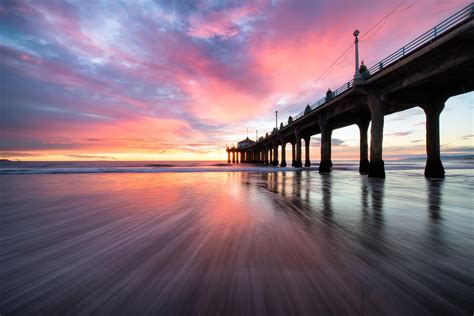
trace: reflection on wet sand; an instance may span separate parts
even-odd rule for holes
[[[332,175],[330,174],[323,174],[322,177],[322,183],[321,183],[323,211],[323,216],[324,218],[327,223],[331,222],[333,213],[331,197],[332,189]]]
[[[7,198],[1,201],[3,242],[1,263],[3,284],[0,290],[0,310],[6,314],[64,313],[247,314],[388,314],[470,313],[473,309],[472,222],[470,193],[472,189],[463,178],[448,178],[442,181],[428,181],[408,174],[392,175],[385,180],[374,180],[348,172],[319,173],[305,172],[166,174],[115,174],[4,176],[0,193]]]
[[[441,208],[442,192],[442,188],[444,181],[436,179],[426,179],[426,183],[428,195],[428,209],[431,219],[435,221],[442,219],[440,214]]]
[[[427,240],[425,250],[433,253],[433,255],[437,256],[444,253],[444,247],[446,247],[446,243],[444,242],[443,229],[443,220],[441,212],[442,210],[442,192],[444,181],[436,179],[428,179],[424,182],[426,183],[427,199],[427,213],[429,214],[430,220],[427,226]]]

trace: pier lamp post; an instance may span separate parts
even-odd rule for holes
[[[256,141],[258,141],[258,130],[256,130]]]
[[[362,77],[359,71],[359,62],[358,45],[359,39],[358,41],[359,30],[356,29],[353,33],[353,34],[355,38],[355,68],[354,83],[362,81]]]
[[[278,111],[275,111],[276,119],[276,129],[278,129],[278,122],[277,124],[278,118],[277,120],[278,116]]]

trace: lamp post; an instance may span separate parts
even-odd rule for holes
[[[359,81],[359,83],[362,79],[362,77],[359,71],[359,62],[358,45],[359,39],[358,41],[359,30],[356,29],[353,33],[353,34],[355,38],[355,70],[354,81]]]
[[[258,141],[258,130],[256,130],[256,141]]]
[[[275,111],[276,119],[276,129],[278,129],[278,122],[277,124],[278,118],[277,120],[278,116],[278,111]]]

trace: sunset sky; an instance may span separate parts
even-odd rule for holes
[[[367,65],[371,66],[465,6],[468,1],[261,1],[257,2],[227,1],[0,1],[0,63],[1,81],[0,150],[1,158],[34,160],[226,160],[225,146],[245,138],[248,129],[250,138],[270,132],[275,123],[274,111],[279,110],[279,122],[303,110],[305,105],[321,98],[328,88],[335,89],[354,76],[354,48],[347,49],[354,40],[352,33],[356,27],[361,32],[360,55]],[[391,159],[425,154],[425,119],[422,109],[416,108],[386,117],[384,143],[384,158]],[[441,146],[444,154],[473,154],[473,120],[474,92],[448,99],[441,120]],[[354,126],[333,131],[333,159],[358,158],[358,129]],[[318,136],[313,136],[312,159],[319,160]],[[325,74],[321,75],[345,50],[343,57]],[[395,8],[373,31],[367,31]]]

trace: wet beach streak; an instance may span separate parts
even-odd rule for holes
[[[353,172],[337,171],[323,176],[315,172],[279,172],[261,173],[227,172],[202,173],[1,175],[1,226],[2,238],[0,310],[1,314],[68,313],[121,313],[287,314],[291,313],[352,314],[453,313],[472,314],[474,305],[473,284],[473,261],[472,170],[457,173],[453,170],[444,181],[425,180],[419,172],[399,171],[388,172],[386,180],[372,180]]]

